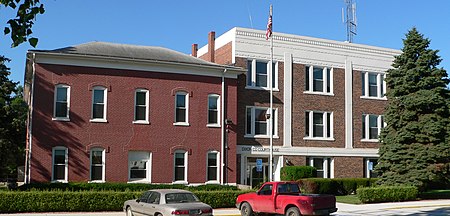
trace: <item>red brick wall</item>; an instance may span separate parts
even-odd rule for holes
[[[334,177],[337,178],[363,178],[364,176],[364,158],[360,157],[334,157]]]
[[[231,65],[232,63],[232,42],[230,42],[221,47],[216,49],[214,53],[215,59],[215,63],[226,65]],[[201,56],[199,56],[199,58],[204,60],[209,61],[209,51]]]
[[[189,150],[188,163],[188,183],[201,183],[206,181],[206,158],[208,150],[214,150],[221,151],[221,128],[207,128],[207,95],[213,93],[221,95],[221,77],[211,77],[124,70],[37,64],[36,69],[35,91],[34,95],[32,160],[31,175],[32,181],[51,181],[51,162],[52,146],[68,146],[69,164],[69,181],[87,181],[89,177],[89,150],[94,147],[102,147],[108,150],[106,154],[106,181],[113,182],[126,182],[128,178],[128,150],[144,150],[152,153],[152,170],[151,179],[153,183],[169,183],[173,181],[173,157],[171,150],[181,148]],[[54,86],[60,83],[70,84],[70,122],[52,121]],[[107,123],[90,123],[92,92],[89,87],[98,84],[108,87],[107,100]],[[189,127],[174,126],[174,100],[173,89],[182,88],[192,93],[189,98]],[[134,93],[136,88],[144,88],[149,90],[150,101],[149,125],[133,124],[134,111]],[[237,114],[236,110],[237,102],[237,81],[232,79],[226,79],[228,117],[237,124]],[[231,183],[235,182],[236,176],[236,131],[233,125],[229,135],[228,172],[228,178]]]

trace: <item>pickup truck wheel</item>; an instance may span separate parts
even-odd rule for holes
[[[296,207],[292,207],[287,210],[285,215],[288,216],[299,216],[301,215],[299,209]]]
[[[241,212],[241,216],[250,216],[254,215],[254,213],[250,204],[246,202],[242,204],[240,212]]]

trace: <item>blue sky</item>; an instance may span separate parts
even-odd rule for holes
[[[197,43],[201,46],[207,43],[207,33],[214,30],[218,36],[234,27],[244,27],[264,30],[267,23],[269,5],[273,3],[273,27],[275,32],[280,32],[341,41],[346,41],[346,26],[342,23],[341,10],[345,5],[343,0],[229,0],[205,0],[187,1],[183,0],[147,1],[128,1],[106,0],[85,1],[41,0],[45,6],[46,12],[38,17],[33,28],[33,36],[39,38],[37,49],[53,49],[95,41],[154,46],[160,46],[190,54],[192,43]],[[439,54],[443,60],[440,66],[450,71],[450,0],[356,0],[357,5],[358,33],[354,38],[354,43],[398,49],[403,48],[402,40],[409,29],[415,26],[423,34],[431,40],[431,48],[440,50]],[[33,48],[26,43],[11,49],[9,37],[1,36],[0,54],[13,60],[7,64],[11,69],[11,80],[23,82],[26,51]],[[6,25],[7,18],[13,17],[12,10],[1,7],[0,12],[0,27],[1,33]]]

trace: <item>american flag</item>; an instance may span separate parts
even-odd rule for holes
[[[270,7],[270,11],[267,25],[266,36],[266,40],[268,40],[272,35],[272,4]]]

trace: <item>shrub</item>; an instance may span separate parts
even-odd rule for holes
[[[323,194],[344,195],[355,194],[358,187],[365,187],[369,186],[374,185],[377,179],[359,178],[337,178],[333,179],[315,178],[311,178],[307,179],[302,179],[298,181],[301,189],[303,193],[318,194]]]
[[[139,198],[142,192],[130,191],[71,191],[54,190],[50,191],[0,191],[0,213],[31,212],[71,212],[75,211],[80,212],[111,211],[121,211],[124,201]],[[214,208],[234,207],[235,201],[238,195],[248,191],[237,191],[227,190],[225,191],[199,191],[193,192],[198,196],[200,200],[210,205]]]
[[[281,180],[284,181],[296,181],[305,178],[309,178],[316,177],[316,168],[315,168],[311,166],[286,166],[281,168]]]
[[[357,188],[357,196],[362,203],[370,203],[391,202],[396,202],[412,200],[417,200],[418,190],[415,186],[382,186],[378,187]]]

